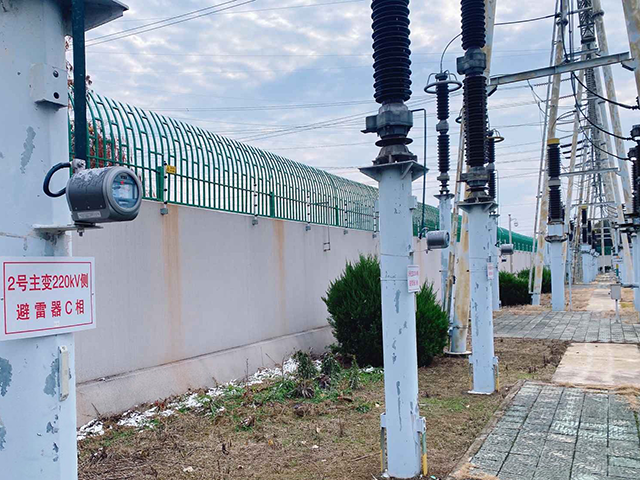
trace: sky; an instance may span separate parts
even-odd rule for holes
[[[374,135],[362,135],[366,115],[376,114],[378,106],[373,99],[373,79],[370,4],[368,0],[161,0],[131,0],[124,17],[87,33],[87,69],[97,93],[178,119],[332,173],[375,186],[373,181],[358,172],[357,167],[368,166],[378,153]],[[507,228],[509,213],[515,220],[513,230],[531,236],[533,232],[543,121],[539,99],[546,99],[546,78],[532,81],[533,88],[521,83],[502,87],[488,99],[490,123],[506,140],[497,146],[496,157],[499,180],[500,225]],[[460,2],[452,0],[435,0],[410,3],[413,95],[409,105],[427,110],[427,203],[437,206],[437,171],[435,98],[422,90],[438,70],[443,49],[460,30]],[[549,66],[553,18],[533,22],[495,27],[491,75],[500,75]],[[498,0],[496,22],[508,22],[554,14],[556,0],[520,1]],[[630,50],[620,0],[602,0],[611,54]],[[615,64],[613,70],[619,102],[634,103],[637,93],[632,73]],[[202,17],[157,29],[151,24],[148,32],[132,35],[133,30],[116,36],[107,36],[201,8]],[[451,100],[452,168],[457,164],[458,127],[453,120],[461,108],[461,95],[455,93]],[[423,113],[416,113],[411,150],[423,161]],[[454,41],[444,55],[443,69],[455,72],[455,58],[461,55],[460,39]],[[623,132],[627,134],[634,122],[640,123],[637,111],[621,110]],[[573,109],[573,99],[567,98],[560,101],[560,114]],[[562,82],[561,97],[572,94],[571,82]],[[413,186],[415,196],[422,197],[423,181],[417,180]],[[558,136],[571,135],[572,125],[560,125]]]

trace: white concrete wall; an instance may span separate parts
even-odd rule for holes
[[[124,410],[135,404],[150,401],[244,376],[248,367],[250,373],[262,366],[271,366],[299,348],[321,351],[333,340],[327,321],[327,311],[321,299],[331,282],[344,268],[346,260],[356,260],[360,254],[378,253],[378,240],[369,232],[331,228],[314,225],[307,232],[303,223],[260,218],[258,225],[252,226],[253,217],[182,206],[170,206],[168,216],[160,215],[161,204],[144,202],[140,216],[134,222],[109,225],[73,239],[74,255],[96,257],[97,329],[77,334],[77,369],[80,420]],[[439,290],[439,253],[424,254],[424,242],[415,241],[415,257],[424,279],[430,279]],[[324,251],[324,243],[330,243],[330,251]]]
[[[255,227],[250,216],[172,205],[167,216],[160,215],[161,204],[144,201],[140,216],[134,222],[106,225],[103,230],[85,232],[84,237],[73,236],[73,251],[75,256],[92,256],[96,258],[97,329],[77,334],[77,366],[79,419],[82,423],[97,415],[117,413],[132,406],[241,377],[263,366],[273,366],[298,349],[311,349],[320,352],[334,340],[327,322],[327,311],[321,299],[330,284],[343,270],[346,260],[356,260],[360,254],[378,254],[379,242],[370,232],[324,227],[313,224],[309,232],[302,223],[261,218]],[[433,282],[436,290],[440,290],[440,251],[425,253],[426,242],[414,239],[415,263],[420,266],[423,281]],[[530,267],[531,253],[515,252],[514,272]],[[500,264],[501,271],[509,268],[509,261]]]
[[[517,273],[521,270],[526,269],[531,267],[532,256],[531,252],[526,252],[516,251],[513,256],[513,273]],[[505,262],[499,261],[499,270],[510,272],[510,261],[509,257],[503,257],[508,260]]]

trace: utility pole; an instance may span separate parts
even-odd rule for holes
[[[393,478],[408,479],[427,474],[425,422],[419,415],[419,404],[415,308],[415,295],[419,282],[415,286],[409,279],[414,264],[412,214],[418,202],[412,195],[412,182],[426,172],[406,146],[410,143],[408,134],[413,124],[413,116],[405,103],[411,97],[409,21],[408,0],[372,0],[375,100],[381,105],[378,115],[367,117],[365,133],[377,133],[380,139],[376,143],[381,149],[372,166],[363,168],[361,172],[379,182],[380,242],[383,337],[383,356],[385,372],[385,412],[381,417],[382,444],[386,446],[386,474]]]
[[[542,181],[542,185],[539,191],[540,199],[537,223],[538,221],[537,235],[534,239],[536,247],[534,253],[533,271],[531,272],[534,276],[532,299],[532,305],[540,305],[544,262],[545,236],[549,206],[547,192],[548,187],[547,176],[543,174]],[[558,115],[558,105],[560,93],[561,74],[553,75],[551,90],[551,96],[548,113],[546,139],[556,138],[556,126]],[[560,0],[560,17],[557,21],[556,45],[554,65],[559,65],[564,62],[564,28],[567,23],[566,17],[568,10],[567,0]],[[543,170],[547,167],[548,159],[545,155],[545,164]]]
[[[0,15],[0,43],[3,53],[0,57],[0,95],[4,118],[0,134],[0,148],[5,159],[3,187],[0,191],[0,201],[5,207],[0,218],[0,248],[5,275],[9,275],[9,285],[4,285],[2,318],[4,325],[0,337],[0,476],[12,480],[24,479],[77,480],[75,361],[74,332],[94,325],[92,306],[84,303],[93,300],[92,287],[87,285],[82,302],[82,313],[59,290],[53,293],[46,277],[52,272],[87,271],[91,261],[76,258],[70,263],[71,237],[65,231],[72,230],[69,208],[64,200],[56,201],[43,194],[43,179],[52,166],[69,160],[68,120],[67,115],[68,93],[64,39],[71,22],[75,31],[89,29],[121,16],[126,7],[112,0],[76,0],[69,2],[54,0],[24,0],[2,3],[3,11]],[[11,288],[12,275],[19,280],[27,272],[32,272],[23,288]],[[79,318],[91,320],[92,325],[78,326]],[[62,308],[56,316],[55,297]],[[46,303],[29,301],[36,298],[45,299]],[[87,279],[93,282],[92,269]]]
[[[566,239],[564,229],[564,219],[562,210],[561,193],[561,182],[560,178],[561,168],[561,163],[559,139],[551,138],[548,141],[547,163],[548,167],[548,181],[547,179],[550,211],[548,227],[548,235],[546,239],[550,244],[552,292],[552,311],[565,311],[565,266],[562,260],[562,246]]]
[[[580,113],[576,110],[574,117],[574,122],[571,146],[569,172],[570,175],[568,181],[567,194],[565,206],[565,229],[570,226],[573,201],[573,195],[575,174],[574,176],[577,155],[578,139],[580,131]],[[570,263],[574,263],[571,250],[573,245],[569,242],[562,243],[563,250],[562,265],[566,267],[568,258],[570,258]],[[583,91],[583,87],[579,82],[576,101],[579,105],[582,101]],[[583,83],[584,75],[581,71],[578,78]]]
[[[614,140],[617,156],[621,158],[626,158],[625,146],[622,137],[622,130],[619,112],[619,107],[613,102],[617,102],[617,95],[612,70],[610,65],[606,65],[602,68],[604,79],[604,84],[607,96],[612,102],[608,103],[609,111],[614,134],[618,136]],[[604,21],[604,12],[601,5],[601,0],[592,0],[593,6],[595,23],[599,48],[602,55],[609,55],[608,41]],[[622,190],[624,198],[624,202],[628,211],[632,210],[632,189],[628,169],[625,161],[618,161],[617,165],[622,184]],[[626,237],[622,239],[623,243],[623,257],[625,268],[628,265],[629,274],[631,267],[631,258],[628,240]],[[631,283],[632,278],[628,278],[626,283]],[[621,223],[620,213],[617,220]],[[619,210],[622,210],[621,205]]]
[[[490,262],[492,265],[492,275],[489,274],[492,285],[492,305],[493,311],[500,311],[499,276],[498,272],[499,266],[499,251],[497,241],[497,236],[499,224],[499,217],[497,201],[497,188],[495,164],[495,145],[505,139],[499,135],[495,129],[489,133],[487,140],[487,168],[489,172],[488,192],[495,205],[490,215],[490,222],[489,226],[490,230],[491,246],[490,250],[491,256]]]
[[[487,136],[487,79],[485,72],[487,65],[487,56],[484,51],[486,30],[485,11],[485,4],[483,0],[462,0],[462,45],[465,55],[458,59],[458,73],[465,75],[463,86],[467,171],[461,178],[467,185],[466,199],[459,206],[467,213],[469,233],[469,273],[471,300],[472,343],[473,351],[470,360],[473,371],[473,389],[471,393],[482,394],[491,394],[497,389],[498,361],[494,351],[492,299],[492,286],[488,276],[488,265],[491,260],[491,238],[489,224],[489,215],[494,203],[487,191],[490,175],[486,166]]]
[[[451,299],[453,290],[452,283],[455,271],[456,282],[455,287],[455,302],[453,306],[451,335],[450,354],[467,355],[467,342],[471,303],[471,285],[469,247],[469,232],[468,215],[463,212],[460,233],[460,241],[456,245],[458,227],[457,223],[458,209],[462,209],[463,201],[458,200],[454,208],[453,217],[455,221],[452,227],[451,241],[454,245],[449,261],[449,274],[448,283],[451,287],[447,292]],[[486,57],[486,66],[483,74],[489,79],[491,65],[493,38],[497,0],[484,0],[484,8],[486,32],[486,40],[482,51]],[[456,194],[459,193],[457,189],[461,183],[464,175],[463,170],[466,151],[465,139],[467,130],[466,117],[463,112],[460,129],[460,137],[456,189]],[[461,192],[466,199],[468,191]]]
[[[435,82],[429,83],[425,88],[425,93],[436,94],[437,106],[437,117],[439,121],[436,127],[438,134],[438,160],[440,188],[440,193],[434,196],[439,200],[439,223],[441,231],[451,234],[452,216],[452,200],[455,196],[450,193],[448,184],[450,180],[449,172],[450,166],[450,146],[449,125],[448,121],[450,114],[449,102],[451,93],[460,89],[463,85],[448,72],[441,71],[435,75]],[[449,271],[449,258],[451,247],[441,249],[441,301],[444,308],[447,302],[447,287]]]
[[[513,245],[512,234],[512,215],[508,213],[509,229],[509,242],[512,246]],[[509,255],[510,259],[509,258],[510,264],[510,273],[513,273],[513,255]]]
[[[626,24],[630,47],[630,51],[633,59],[634,74],[637,92],[640,96],[640,0],[622,0],[623,8]],[[636,148],[636,159],[635,163],[636,169],[633,179],[632,190],[634,193],[633,220],[634,224],[632,236],[633,241],[632,254],[633,258],[634,282],[637,287],[640,282],[640,242],[638,238],[639,222],[636,216],[640,214],[640,203],[638,199],[637,187],[638,175],[637,155],[640,155]],[[634,288],[634,304],[637,311],[640,311],[640,288]]]

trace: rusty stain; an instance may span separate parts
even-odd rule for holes
[[[7,359],[0,358],[0,396],[6,396],[7,392],[12,380],[12,367],[10,363]]]
[[[285,222],[281,220],[273,220],[274,238],[274,256],[277,260],[276,269],[276,276],[277,296],[279,305],[280,319],[284,325],[285,331],[289,331],[289,320],[287,314],[287,307],[286,296],[287,292],[286,273],[286,263],[285,254],[286,250],[285,231]]]
[[[31,127],[27,127],[27,135],[24,143],[23,144],[24,151],[21,155],[20,164],[21,165],[20,169],[23,174],[26,172],[26,167],[30,161],[35,148],[34,141],[36,135],[35,130]]]
[[[184,354],[182,350],[185,340],[182,312],[182,249],[180,239],[180,209],[174,205],[169,205],[169,215],[164,215],[162,223],[163,264],[165,284],[167,313],[169,317],[169,334],[171,339],[169,351],[165,352],[167,363],[182,358]]]

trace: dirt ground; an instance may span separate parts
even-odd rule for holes
[[[379,416],[384,410],[383,375],[371,376],[348,396],[340,395],[320,401],[308,400],[263,401],[260,392],[266,385],[252,386],[240,397],[225,405],[226,410],[220,413],[186,411],[172,416],[154,418],[145,429],[117,426],[117,419],[105,420],[105,436],[89,438],[80,442],[80,480],[160,479],[165,480],[199,479],[206,480],[258,479],[265,480],[372,480],[380,477]],[[510,339],[496,339],[496,352],[500,359],[501,393],[491,396],[472,396],[466,393],[470,386],[468,359],[440,357],[428,368],[419,371],[421,413],[427,418],[430,475],[440,479],[450,472],[491,417],[513,385],[520,379],[550,380],[567,346],[565,342]]]

